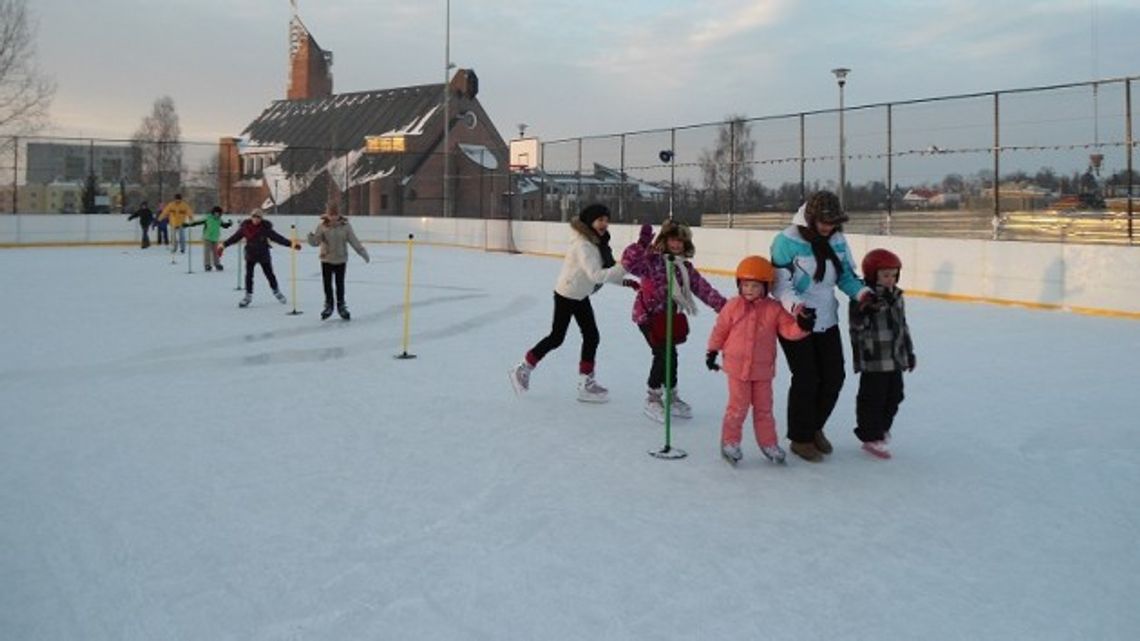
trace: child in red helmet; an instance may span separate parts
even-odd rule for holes
[[[724,350],[723,367],[729,385],[729,399],[722,423],[721,454],[732,466],[741,460],[742,426],[751,406],[754,433],[763,454],[770,461],[783,463],[787,455],[779,445],[772,410],[772,382],[775,376],[777,335],[789,340],[801,340],[809,333],[798,326],[796,318],[769,295],[775,276],[775,269],[768,260],[759,256],[748,256],[739,263],[735,274],[739,295],[729,300],[721,310],[709,338],[706,365],[713,371],[723,369],[716,361],[718,352]]]
[[[879,458],[890,459],[891,454],[887,446],[894,418],[903,399],[903,371],[914,371],[916,360],[912,340],[906,320],[903,293],[897,286],[901,269],[901,261],[897,255],[885,249],[874,249],[863,258],[862,269],[866,285],[874,289],[873,302],[864,306],[853,300],[849,307],[849,323],[855,372],[861,373],[856,405],[857,425],[854,431],[865,451]]]

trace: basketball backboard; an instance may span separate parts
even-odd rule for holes
[[[510,160],[509,164],[513,167],[521,167],[525,169],[537,169],[541,162],[541,147],[537,138],[521,138],[510,141]]]

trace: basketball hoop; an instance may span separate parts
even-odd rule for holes
[[[524,173],[529,169],[528,165],[524,164],[509,164],[509,170],[511,174],[520,173]]]

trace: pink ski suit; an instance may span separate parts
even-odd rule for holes
[[[776,371],[776,357],[777,335],[789,340],[800,340],[809,334],[799,328],[793,315],[789,313],[774,299],[763,297],[751,302],[738,296],[728,301],[719,314],[708,341],[708,351],[723,351],[723,369],[729,384],[729,399],[722,425],[721,443],[740,444],[743,424],[751,406],[755,436],[761,446],[777,445],[778,441],[772,409],[772,384]]]

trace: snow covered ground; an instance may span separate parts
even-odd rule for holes
[[[682,461],[661,461],[646,455],[663,444],[663,430],[640,415],[649,352],[629,320],[630,290],[608,286],[594,298],[602,335],[598,373],[614,400],[599,407],[576,402],[577,331],[535,371],[529,396],[515,399],[505,372],[548,327],[557,259],[417,247],[411,348],[416,360],[394,360],[401,349],[405,249],[373,244],[373,263],[348,266],[351,323],[319,320],[320,281],[315,252],[308,247],[298,258],[299,317],[272,299],[259,272],[253,307],[238,310],[234,252],[224,273],[203,273],[195,246],[193,274],[160,249],[83,248],[0,251],[0,638],[18,640],[324,640],[925,639],[1135,639],[1140,626],[1140,432],[1135,414],[1140,322],[913,298],[908,309],[920,359],[895,428],[894,461],[878,461],[860,452],[851,430],[857,377],[850,376],[828,430],[837,450],[825,464],[769,465],[748,441],[743,464],[732,470],[716,453],[725,382],[703,366],[703,342],[715,316],[706,308],[694,321],[694,341],[681,347],[680,388],[697,416],[674,426],[674,444],[690,452]],[[781,358],[776,408],[782,434],[787,375]],[[288,293],[289,255],[277,249],[274,261]]]

